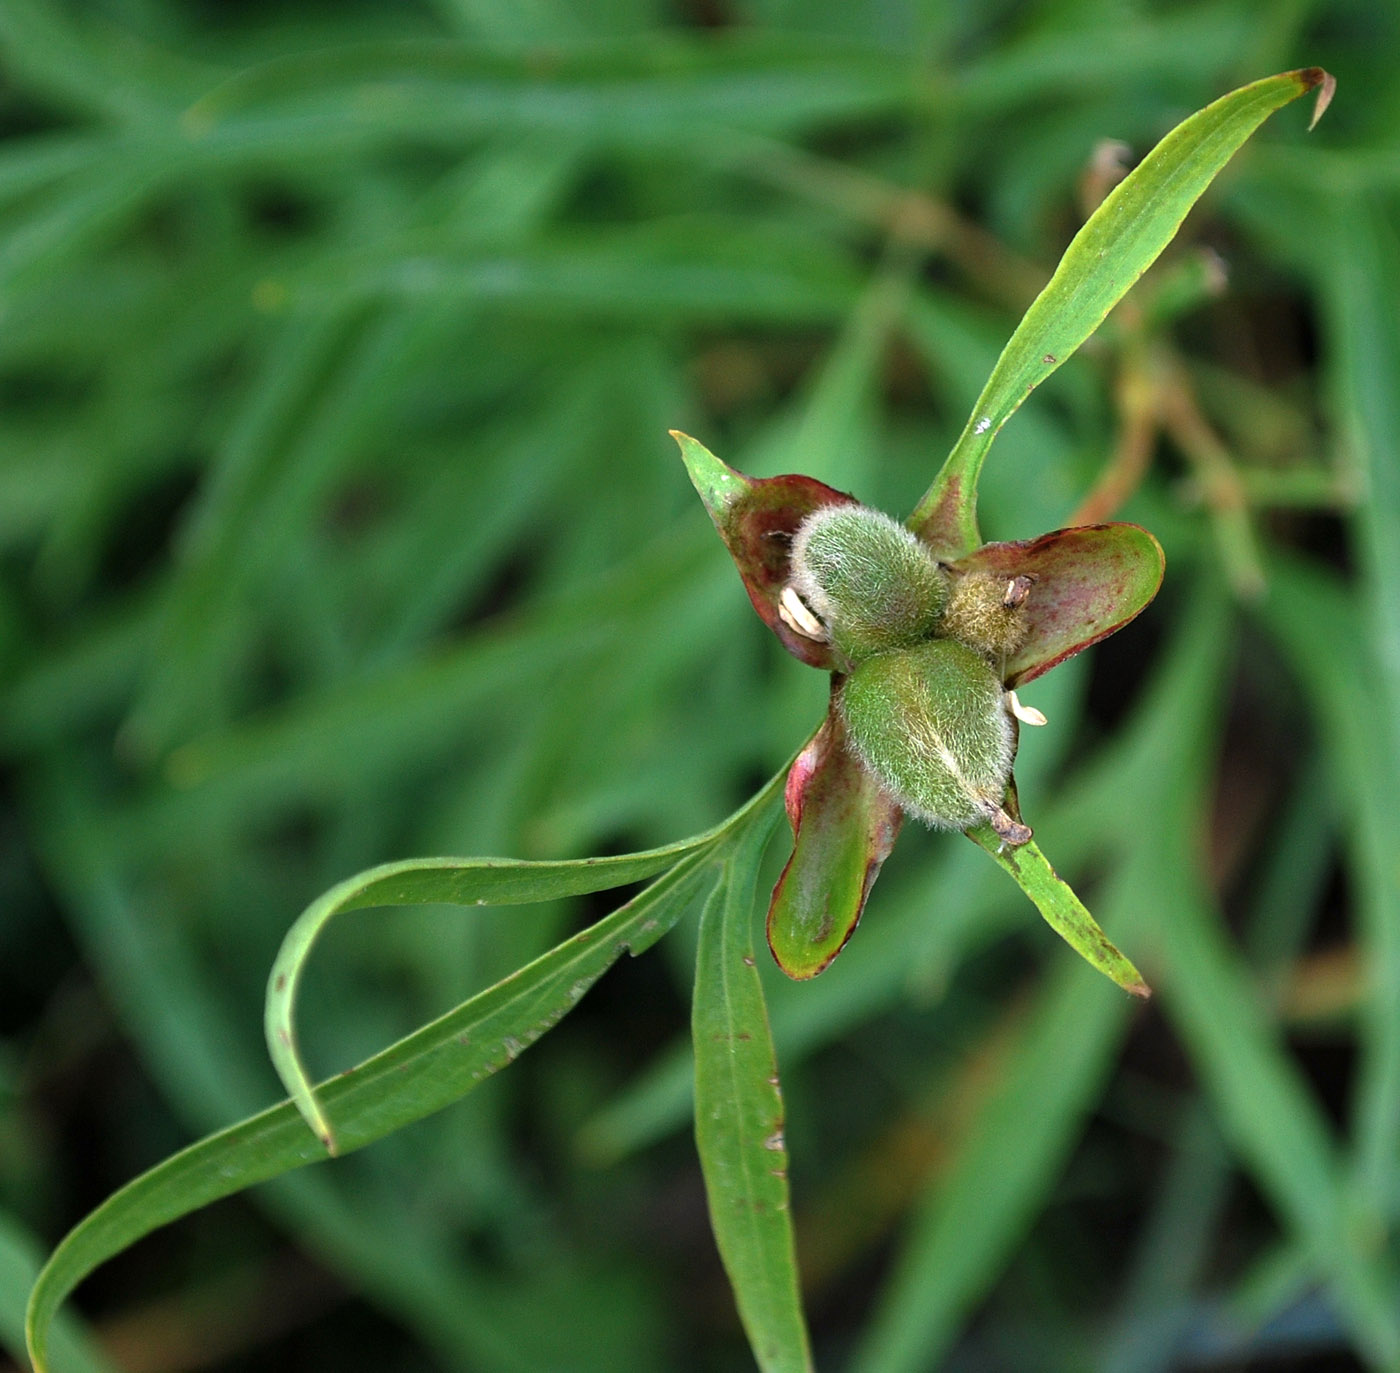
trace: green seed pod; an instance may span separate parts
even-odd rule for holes
[[[1032,579],[1024,576],[1009,577],[1004,573],[974,571],[955,577],[939,632],[941,636],[954,639],[976,650],[999,668],[1024,642],[1027,628],[1023,606],[1032,590]]]
[[[1002,684],[985,659],[968,646],[942,637],[868,659],[857,666],[843,686],[839,705],[852,743],[867,768],[907,810],[934,827],[961,830],[990,819],[1008,843],[1022,843],[1031,837],[1028,829],[1013,824],[1001,809],[1015,750],[1014,726],[1005,707]]]
[[[814,615],[837,651],[854,664],[876,653],[911,645],[932,634],[947,601],[947,573],[909,529],[878,510],[858,505],[825,506],[808,517],[794,536],[791,555],[792,587],[802,604],[788,607],[799,615],[803,606]]]

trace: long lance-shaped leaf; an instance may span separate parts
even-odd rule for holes
[[[1047,286],[1030,306],[1001,355],[956,444],[935,481],[910,516],[909,523],[945,559],[967,555],[980,544],[975,511],[976,486],[983,461],[996,434],[1030,392],[1078,348],[1170,242],[1188,211],[1238,148],[1272,112],[1310,90],[1321,87],[1313,119],[1314,125],[1330,100],[1335,81],[1327,72],[1315,67],[1275,75],[1231,92],[1175,127],[1107,197],[1074,238]]]
[[[1158,931],[1164,1002],[1223,1129],[1243,1163],[1291,1233],[1306,1249],[1314,1271],[1326,1280],[1336,1307],[1366,1367],[1400,1369],[1400,1318],[1394,1298],[1400,1276],[1389,1248],[1368,1236],[1367,1213],[1344,1181],[1333,1132],[1262,1006],[1253,980],[1229,945],[1222,919],[1194,863],[1183,818],[1163,816],[1163,846],[1152,855],[1158,879],[1150,888],[1173,914]],[[1201,798],[1197,792],[1189,815],[1200,815]]]
[[[789,1198],[783,1110],[774,1049],[754,951],[752,932],[756,871],[771,825],[764,819],[752,825],[727,859],[724,875],[702,913],[692,1020],[695,1052],[696,1135],[715,1236],[755,1358],[764,1373],[808,1373],[812,1366],[800,1297]]]
[[[336,1121],[339,1151],[346,1154],[384,1137],[456,1101],[515,1058],[573,1008],[584,993],[625,951],[637,954],[666,932],[698,901],[715,876],[715,857],[707,851],[691,853],[626,905],[432,1023],[316,1089],[315,1095]],[[153,1231],[212,1202],[326,1157],[322,1144],[308,1129],[295,1104],[287,1101],[194,1144],[129,1183],[89,1215],[61,1242],[40,1274],[30,1298],[25,1331],[36,1373],[47,1373],[49,1339],[55,1314],[66,1297],[91,1271]]]
[[[1056,873],[1034,841],[1012,848],[1005,846],[988,824],[967,831],[970,838],[991,855],[1031,899],[1046,921],[1080,956],[1126,991],[1143,998],[1150,996],[1150,990],[1138,970],[1111,942],[1073,891]]]
[[[265,1007],[266,1036],[273,1063],[290,1096],[329,1153],[336,1154],[343,1148],[311,1083],[297,1045],[294,1023],[296,997],[311,949],[329,921],[338,914],[367,907],[441,903],[468,906],[532,903],[594,892],[644,880],[715,844],[742,817],[767,803],[780,779],[776,777],[738,813],[708,832],[660,849],[612,857],[550,862],[503,859],[417,859],[381,865],[343,881],[312,903],[292,925],[279,951],[270,976]]]

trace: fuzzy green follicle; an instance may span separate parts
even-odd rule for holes
[[[799,600],[786,603],[801,633],[825,636],[840,655],[853,665],[874,654],[910,646],[933,635],[948,599],[947,574],[912,532],[883,513],[865,506],[828,506],[811,514],[794,536],[791,554],[791,589]],[[804,609],[813,619],[803,620]]]
[[[1025,643],[1027,623],[1022,609],[1031,591],[1034,579],[1024,576],[1011,577],[995,572],[972,571],[958,577],[951,591],[940,631],[943,636],[955,639],[971,647],[1000,667]]]
[[[1030,832],[1012,822],[1002,809],[1015,751],[1015,733],[999,678],[982,655],[961,642],[943,637],[867,659],[855,668],[841,690],[840,707],[850,740],[865,766],[908,812],[937,828],[962,830],[989,820],[1010,843],[1025,842]]]

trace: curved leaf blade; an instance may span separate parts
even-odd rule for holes
[[[312,1095],[335,1122],[340,1153],[357,1150],[455,1102],[515,1058],[562,1018],[623,952],[639,953],[678,922],[715,878],[711,854],[691,853],[628,904],[560,944],[520,970],[354,1068],[321,1084]],[[287,1101],[193,1144],[124,1186],[75,1227],[50,1256],[30,1295],[25,1331],[36,1373],[46,1373],[52,1321],[65,1298],[93,1270],[156,1229],[217,1200],[326,1157],[320,1141],[309,1132],[295,1102]]]
[[[42,1251],[36,1241],[8,1211],[0,1210],[0,1348],[12,1353],[18,1363],[23,1342],[24,1312],[28,1294],[39,1270]],[[53,1332],[53,1352],[55,1365],[64,1373],[116,1373],[114,1365],[103,1355],[93,1335],[74,1316],[56,1321]]]
[[[812,1365],[799,1288],[789,1195],[783,1109],[775,1053],[750,934],[757,868],[771,828],[766,820],[755,824],[734,849],[702,914],[692,1019],[695,1054],[696,1135],[714,1233],[754,1355],[763,1373],[810,1373]]]
[[[719,827],[671,846],[615,857],[560,861],[430,858],[384,864],[345,880],[314,901],[291,926],[273,964],[265,1005],[265,1032],[275,1069],[291,1097],[328,1152],[339,1153],[342,1145],[331,1126],[298,1050],[294,1021],[295,1002],[311,949],[330,920],[343,912],[370,907],[445,903],[466,907],[537,902],[599,891],[646,879],[705,849],[724,834],[733,817]],[[771,782],[749,806],[758,805],[771,794]]]
[[[999,359],[955,447],[907,523],[943,557],[958,558],[979,545],[975,508],[976,486],[982,464],[996,434],[1034,388],[1064,362],[1084,342],[1175,235],[1186,214],[1235,152],[1272,112],[1319,86],[1318,115],[1330,99],[1334,81],[1326,71],[1314,67],[1271,76],[1226,94],[1173,129],[1105,199],[1070,244],[1049,283],[1030,306]]]

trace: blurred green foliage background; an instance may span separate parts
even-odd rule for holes
[[[1006,428],[984,477],[983,532],[1007,539],[1114,513],[1152,527],[1168,550],[1167,588],[1139,623],[1025,693],[1052,721],[1022,744],[1021,801],[1045,848],[1159,992],[1143,1010],[1077,963],[1000,873],[961,838],[906,832],[843,959],[814,984],[772,983],[802,1261],[819,1365],[860,1371],[1400,1368],[1400,1301],[1392,1239],[1400,1207],[1400,341],[1400,12],[1392,2],[789,0],[419,0],[410,4],[3,0],[0,33],[0,1336],[19,1361],[18,1317],[39,1256],[88,1209],[142,1168],[279,1095],[260,1040],[263,980],[285,927],[324,887],[376,861],[433,852],[555,858],[660,844],[710,825],[783,762],[821,716],[827,685],[762,631],[665,435],[680,426],[746,472],[802,471],[899,513],[927,486],[1005,339],[1109,175],[1101,139],[1142,152],[1182,117],[1242,81],[1301,64],[1332,69],[1339,96],[1315,135],[1290,108],[1249,144],[1129,302]],[[295,1175],[155,1236],[86,1285],[80,1304],[106,1355],[77,1339],[69,1369],[731,1370],[752,1367],[710,1239],[688,1125],[686,1014],[694,931],[683,926],[648,957],[619,966],[547,1040],[461,1105],[358,1156]],[[565,908],[347,918],[312,969],[305,1018],[312,1061],[343,1068],[538,953],[583,917]]]

